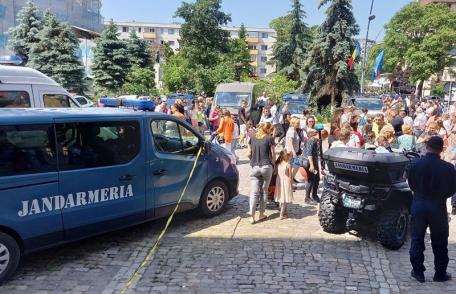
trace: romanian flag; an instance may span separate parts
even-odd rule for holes
[[[355,41],[355,48],[352,55],[348,61],[348,64],[349,70],[352,70],[355,63],[359,62],[361,54],[361,50],[360,45],[358,41]]]

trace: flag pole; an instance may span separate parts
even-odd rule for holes
[[[374,0],[372,0],[370,8],[370,12],[369,15],[365,42],[363,55],[362,66],[361,86],[361,94],[364,94],[365,90],[365,71],[367,54],[367,50],[368,40],[370,25],[371,21],[375,19],[375,15],[372,15]]]

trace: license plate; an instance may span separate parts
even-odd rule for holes
[[[362,207],[362,200],[360,199],[356,199],[345,195],[343,198],[343,206],[347,208],[356,209],[361,209]]]

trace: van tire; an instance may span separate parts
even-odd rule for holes
[[[208,218],[216,216],[222,213],[228,201],[229,197],[228,189],[225,183],[219,180],[215,180],[207,185],[203,192],[203,193],[200,199],[199,208],[200,213],[205,217]]]
[[[20,249],[18,243],[10,235],[0,232],[0,284],[1,284],[12,276],[15,272],[19,264],[21,256]],[[9,256],[8,260],[2,259],[8,254]]]

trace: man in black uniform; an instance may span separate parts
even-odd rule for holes
[[[443,139],[437,136],[430,138],[426,145],[427,149],[427,154],[423,158],[419,159],[412,164],[408,176],[408,182],[411,189],[414,193],[412,208],[411,232],[412,236],[410,252],[410,258],[413,269],[411,274],[413,278],[422,283],[425,282],[424,273],[425,269],[424,264],[424,252],[425,248],[424,239],[428,225],[431,233],[431,242],[434,255],[434,262],[435,270],[434,281],[439,282],[447,281],[451,279],[451,275],[446,272],[449,260],[447,248],[448,244],[449,228],[446,201],[450,197],[456,192],[456,172],[453,165],[440,159],[440,155],[443,150]]]

